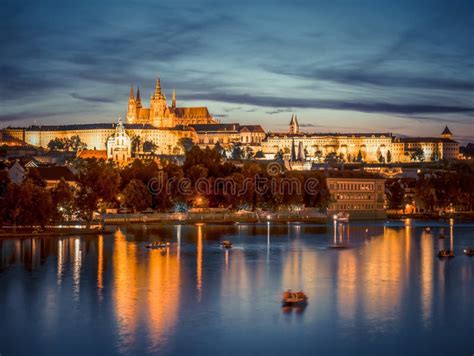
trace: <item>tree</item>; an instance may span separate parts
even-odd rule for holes
[[[32,226],[39,225],[43,227],[49,222],[53,214],[53,204],[49,191],[42,187],[35,185],[29,180],[25,180],[20,186],[11,182],[8,186],[4,202],[7,216],[12,223],[13,231],[16,232],[17,224],[24,226]]]
[[[58,138],[55,138],[49,142],[47,146],[50,151],[61,151],[65,149],[65,144],[63,140]]]
[[[412,152],[410,157],[412,161],[416,161],[423,162],[425,157],[424,156],[424,152],[422,148],[420,147],[418,147]]]
[[[88,145],[81,141],[80,137],[78,135],[74,135],[67,139],[66,140],[66,144],[65,146],[66,150],[75,152],[86,149]]]
[[[46,182],[41,175],[38,169],[34,167],[30,168],[29,168],[25,178],[27,180],[29,180],[34,184],[41,187],[46,187],[47,183]]]
[[[323,152],[321,150],[317,150],[315,153],[315,157],[318,162],[321,162],[323,157]]]
[[[92,219],[93,212],[98,208],[99,201],[105,203],[114,201],[119,191],[120,180],[120,176],[117,170],[111,162],[98,161],[94,159],[83,160],[79,163],[78,174],[79,188],[76,201],[80,214],[89,224]]]
[[[244,153],[239,143],[235,144],[233,144],[231,154],[231,158],[234,160],[239,160],[243,158],[244,158]]]
[[[154,153],[158,147],[154,142],[148,140],[143,143],[143,151],[149,153]]]
[[[440,152],[437,150],[433,152],[430,158],[430,160],[434,162],[434,161],[438,161],[440,157]]]
[[[258,150],[255,154],[255,158],[264,158],[265,156],[264,152],[262,150]]]
[[[389,149],[387,152],[386,159],[387,163],[391,163],[392,159],[391,151]]]
[[[404,198],[404,190],[399,181],[394,181],[396,182],[389,183],[387,182],[386,186],[388,191],[387,198],[391,209],[398,209],[402,206]]]
[[[181,138],[179,141],[180,146],[182,147],[185,154],[187,153],[194,147],[194,143],[192,139],[188,137],[183,137],[185,138]]]
[[[282,149],[278,150],[274,157],[276,161],[281,162],[285,161],[284,160],[284,154],[282,150],[280,150]]]
[[[55,214],[54,218],[58,220],[66,220],[70,218],[74,213],[76,209],[74,189],[62,178],[59,182],[51,191],[51,196],[53,204],[55,208]]]
[[[136,211],[142,211],[150,207],[152,203],[152,197],[149,191],[143,182],[134,178],[125,188],[123,192],[127,206],[132,208]]]

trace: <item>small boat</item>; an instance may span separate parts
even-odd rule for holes
[[[145,246],[147,247],[145,248],[156,249],[162,249],[170,246],[170,242],[154,242]]]
[[[350,215],[348,213],[340,212],[334,215],[333,216],[333,220],[339,222],[349,222],[349,219]]]
[[[221,242],[220,245],[225,248],[232,248],[232,242],[228,240],[225,240]]]
[[[445,232],[444,234],[444,229],[441,229],[439,233],[438,238],[442,239],[446,237]]]
[[[451,250],[447,250],[443,249],[438,251],[437,257],[443,258],[448,257],[450,257],[448,258],[454,257],[454,252]]]
[[[290,291],[292,290],[288,290],[282,293],[282,305],[283,307],[292,306],[303,306],[307,304],[307,299],[308,299],[306,295],[303,291],[296,292]]]
[[[474,256],[474,248],[470,247],[467,247],[469,248],[464,249],[464,254],[468,256]]]

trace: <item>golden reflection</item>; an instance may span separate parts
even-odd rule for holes
[[[102,295],[103,289],[103,237],[101,234],[98,238],[98,252],[97,250],[98,256],[97,279],[97,283],[98,291],[100,299],[102,299],[103,293]]]
[[[126,346],[130,344],[134,341],[137,324],[139,299],[138,296],[138,275],[137,268],[136,245],[127,242],[125,237],[120,229],[117,229],[115,236],[114,253],[113,257],[114,277],[114,299],[117,321],[122,345]]]
[[[422,316],[422,320],[428,328],[428,323],[431,315],[433,292],[433,237],[429,234],[423,233],[421,239],[421,296]]]
[[[340,253],[338,257],[337,282],[338,289],[337,290],[337,305],[340,316],[347,321],[354,320],[356,311],[357,299],[358,268],[357,258],[353,251],[345,251]]]
[[[196,286],[198,294],[198,301],[202,300],[201,299],[202,289],[202,248],[203,250],[202,241],[202,224],[197,224],[197,253],[196,280]]]
[[[80,275],[82,264],[82,253],[80,244],[81,242],[80,238],[78,238],[74,239],[73,263],[73,292],[75,299],[79,300],[80,286]]]
[[[170,256],[170,247],[163,252],[156,250],[149,251],[148,282],[147,286],[148,290],[147,298],[148,308],[148,314],[147,319],[149,324],[151,344],[154,351],[165,341],[167,334],[171,332],[172,328],[176,322],[177,315],[179,310],[180,292],[179,288],[180,284],[180,260]]]
[[[62,239],[58,239],[58,248],[57,267],[57,284],[61,286],[64,269],[64,243]]]
[[[406,279],[402,277],[409,264],[409,260],[405,259],[404,248],[405,241],[401,239],[397,230],[388,228],[383,238],[375,240],[374,244],[369,244],[364,255],[365,269],[361,272],[366,283],[364,301],[366,314],[368,319],[373,319],[378,318],[382,315],[388,318],[397,318],[399,314],[401,294],[404,289],[403,283],[406,283]]]

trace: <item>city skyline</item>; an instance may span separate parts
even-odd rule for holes
[[[473,45],[470,33],[474,5],[469,1],[417,3],[402,2],[395,7],[388,6],[390,2],[359,2],[358,6],[342,1],[329,4],[298,2],[292,5],[277,1],[235,4],[204,2],[199,5],[186,2],[156,4],[146,1],[120,3],[104,1],[92,7],[87,1],[72,5],[51,1],[39,4],[29,1],[21,3],[8,2],[5,9],[9,16],[2,25],[2,42],[5,52],[0,62],[5,79],[1,86],[2,104],[1,127],[40,124],[114,122],[119,113],[124,116],[129,85],[140,86],[144,103],[148,103],[158,73],[169,101],[173,87],[177,92],[178,103],[188,106],[208,106],[211,113],[223,122],[261,123],[268,131],[286,131],[292,113],[298,114],[302,130],[319,132],[384,131],[411,136],[436,136],[447,123],[462,145],[472,140],[474,133],[472,123],[474,111]]]

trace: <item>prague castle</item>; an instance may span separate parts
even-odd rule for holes
[[[103,150],[111,159],[125,161],[144,152],[144,143],[154,143],[154,154],[183,154],[182,139],[187,138],[202,147],[214,147],[218,142],[222,148],[230,150],[234,144],[249,146],[254,153],[259,152],[269,159],[281,154],[285,160],[303,162],[311,167],[311,162],[322,162],[329,156],[347,162],[387,163],[418,161],[454,160],[458,158],[459,146],[447,126],[439,137],[418,137],[414,138],[396,137],[389,133],[307,133],[301,132],[296,114],[291,117],[288,132],[268,133],[259,125],[241,125],[237,123],[219,123],[211,115],[206,107],[177,107],[176,92],[173,91],[171,105],[168,105],[158,77],[154,91],[151,96],[149,108],[143,107],[139,88],[135,94],[132,86],[130,90],[126,114],[126,122],[117,124],[107,123],[31,126],[24,128],[5,128],[2,133],[2,141],[7,142],[3,137],[9,137],[11,142],[21,142],[46,149],[51,141],[57,139],[68,139],[77,135],[89,150]],[[133,152],[127,147],[121,147],[118,142],[127,141],[127,145],[133,143]]]
[[[141,102],[140,89],[137,90],[136,97],[134,95],[133,86],[131,86],[126,118],[128,124],[149,124],[159,128],[168,128],[180,125],[186,126],[192,124],[214,124],[218,122],[213,119],[206,107],[177,107],[176,102],[176,93],[173,89],[172,102],[171,106],[167,106],[166,97],[162,92],[160,80],[159,77],[156,82],[155,90],[150,99],[150,108],[143,107]]]

